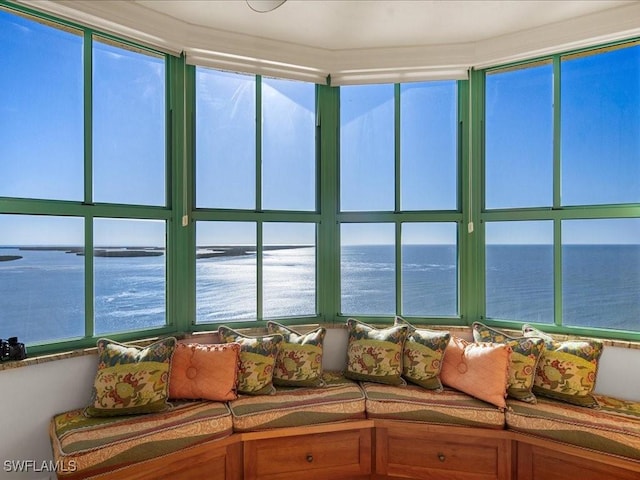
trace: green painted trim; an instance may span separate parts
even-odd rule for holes
[[[262,137],[263,131],[262,127],[263,123],[262,98],[262,76],[258,75],[255,78],[255,97],[256,101],[255,106],[255,175],[255,197],[256,201],[255,205],[258,212],[262,211],[262,142]]]
[[[401,159],[401,85],[396,83],[394,86],[394,176],[395,191],[394,198],[394,212],[399,212],[402,210],[401,205],[401,183],[402,178],[401,173],[402,170]]]
[[[563,310],[563,283],[562,234],[562,225],[560,220],[554,220],[553,225],[554,244],[553,246],[554,278],[554,283],[553,287],[554,293],[554,317],[553,321],[556,326],[562,326]]]
[[[339,207],[339,171],[340,115],[339,110],[340,92],[339,87],[317,86],[320,130],[318,139],[320,152],[319,161],[319,183],[321,187],[319,195],[319,204],[320,214],[318,230],[317,266],[318,274],[317,294],[318,312],[324,322],[334,322],[336,316],[340,310],[341,286],[340,277],[340,238],[337,214]]]
[[[256,277],[257,275],[256,284],[256,314],[258,320],[262,320],[264,308],[263,307],[263,289],[264,276],[263,261],[264,254],[263,241],[263,222],[259,220],[256,224]]]
[[[561,195],[561,174],[562,170],[561,163],[561,88],[561,79],[560,56],[553,56],[553,208],[558,208],[562,206]]]
[[[395,225],[395,312],[397,315],[401,315],[403,310],[403,263],[402,240],[402,222],[396,222]]]
[[[88,216],[84,218],[84,247],[85,251],[84,260],[84,269],[85,283],[84,287],[85,319],[84,325],[85,337],[93,337],[95,332],[94,322],[95,318],[95,293],[94,254],[94,230],[93,226],[94,221],[93,217]]]
[[[221,210],[219,211],[198,209],[192,212],[193,220],[200,220],[235,221],[255,222],[260,220],[272,222],[280,222],[289,221],[299,223],[316,223],[321,220],[321,215],[313,212],[306,213],[298,212],[280,212],[270,211],[266,212],[242,211]]]
[[[397,82],[394,86],[394,213],[401,212],[401,186],[402,182],[401,147],[401,85]],[[403,307],[403,283],[402,276],[403,272],[402,255],[402,222],[395,219],[395,230],[395,310],[396,314],[401,314]]]

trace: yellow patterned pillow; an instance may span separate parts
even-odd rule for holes
[[[282,335],[278,334],[258,336],[248,336],[225,326],[219,326],[218,333],[224,343],[240,343],[240,365],[238,375],[238,392],[251,395],[271,394],[275,393],[273,382],[274,365],[283,339]]]
[[[508,387],[507,392],[510,397],[530,403],[536,403],[536,398],[532,391],[534,383],[537,365],[544,348],[544,342],[543,338],[527,337],[512,337],[498,330],[489,327],[479,322],[475,322],[472,326],[474,341],[479,342],[488,342],[505,344],[511,347],[512,351],[510,362]]]
[[[592,394],[595,384],[599,360],[603,349],[602,342],[595,340],[574,340],[558,342],[548,335],[528,325],[523,325],[523,332],[526,337],[539,337],[544,339],[545,347],[537,367],[533,392],[537,395],[541,395],[581,406],[597,408],[598,404]]]
[[[169,408],[168,395],[170,362],[176,345],[176,338],[170,337],[154,343],[145,348],[124,345],[108,339],[97,340],[98,356],[98,366],[92,393],[91,403],[83,412],[88,416],[112,416],[159,412]]]
[[[306,334],[302,334],[281,324],[269,321],[267,325],[268,332],[281,334],[284,339],[277,357],[273,378],[274,385],[287,386],[303,386],[312,387],[324,385],[322,377],[323,371],[322,367],[323,349],[323,343],[326,332],[326,328],[320,327]]]
[[[450,339],[450,333],[446,331],[440,331],[416,328],[401,317],[395,317],[395,325],[408,325],[408,335],[403,347],[403,377],[407,380],[428,389],[441,391],[443,387],[439,377],[444,354]]]
[[[406,383],[402,378],[403,367],[402,358],[403,346],[407,335],[408,325],[398,325],[383,329],[378,329],[351,318],[347,322],[348,331],[347,368],[345,372],[345,377],[356,380],[367,381],[396,385],[405,385]]]

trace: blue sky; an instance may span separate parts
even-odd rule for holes
[[[0,78],[0,196],[82,201],[84,193],[82,57],[82,36],[61,31],[0,11],[0,61],[4,68]],[[640,45],[597,56],[580,57],[562,62],[562,192],[564,204],[640,202]],[[165,76],[163,60],[98,42],[94,48],[93,152],[95,201],[157,205],[164,204],[165,170]],[[553,78],[551,64],[487,76],[486,108],[487,206],[491,208],[552,206]],[[198,70],[196,204],[202,207],[253,208],[255,204],[255,85],[252,77]],[[401,86],[401,204],[403,209],[455,209],[457,194],[455,81]],[[263,208],[315,210],[315,98],[313,85],[266,78],[263,83]],[[392,84],[342,88],[341,114],[341,206],[345,210],[394,210],[394,112]],[[0,215],[1,245],[44,241],[37,232],[47,231],[46,243],[82,244],[82,219],[20,217]],[[566,242],[638,243],[640,228],[638,219],[601,221],[595,231],[589,222],[567,222]],[[106,243],[147,244],[158,239],[157,223],[112,222],[100,237]],[[550,242],[548,222],[536,222],[514,228],[492,227],[494,242]],[[451,225],[413,228],[409,243],[449,243]],[[345,243],[393,241],[380,225],[345,230]],[[288,239],[293,243],[309,242],[308,225],[285,233],[270,234],[276,244]],[[233,224],[212,236],[232,240]],[[209,234],[199,233],[198,243],[210,241]]]

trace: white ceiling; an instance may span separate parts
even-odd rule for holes
[[[332,84],[399,82],[447,78],[452,79],[467,78],[468,68],[492,66],[640,36],[640,0],[301,0],[288,0],[272,12],[256,13],[242,0],[12,0],[74,21],[175,54],[185,53],[188,63],[245,72],[324,83],[330,74]]]
[[[339,50],[455,44],[481,41],[618,7],[633,2],[629,1],[505,0],[479,1],[463,0],[287,0],[283,5],[268,13],[258,13],[249,8],[245,0],[133,0],[145,8],[191,25],[305,46],[331,50]]]

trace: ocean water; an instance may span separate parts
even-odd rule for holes
[[[21,255],[19,260],[0,262],[0,337],[17,336],[23,341],[36,342],[82,336],[84,329],[84,257],[61,250],[19,250],[15,248],[0,248],[0,255]],[[561,299],[564,325],[598,327],[640,331],[640,246],[635,245],[563,246],[563,286]],[[163,325],[165,320],[166,295],[165,290],[166,259],[164,255],[145,257],[95,257],[95,326],[97,334]],[[487,317],[546,323],[552,323],[554,310],[553,253],[551,246],[487,246]],[[196,316],[199,323],[255,319],[257,298],[255,253],[196,259]],[[458,315],[458,303],[456,250],[454,246],[403,245],[401,312],[408,316],[441,316]],[[396,311],[396,281],[394,248],[384,246],[344,246],[340,253],[342,313],[356,315],[393,315]],[[315,281],[315,248],[309,247],[265,251],[263,266],[263,316],[269,318],[314,314],[316,302]]]

